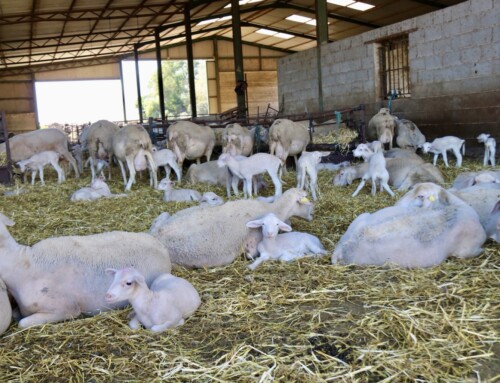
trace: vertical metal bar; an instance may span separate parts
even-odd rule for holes
[[[235,68],[235,78],[237,86],[244,84],[244,71],[243,60],[242,45],[241,28],[240,15],[239,0],[231,0],[232,31],[233,37],[234,62]],[[237,92],[237,100],[238,118],[245,118],[247,111],[246,112],[245,91],[241,92]]]
[[[160,35],[159,28],[155,28],[155,48],[156,54],[158,85],[159,100],[160,114],[162,125],[165,121],[165,111],[164,92],[162,66],[160,40]]]
[[[123,114],[124,122],[127,123],[126,106],[125,90],[124,85],[123,66],[123,60],[119,60],[120,79],[121,86],[122,98]]]
[[[7,183],[10,183],[12,179],[12,163],[10,145],[10,141],[5,118],[5,112],[1,111],[0,114],[0,122],[1,126],[0,127],[2,128],[5,140],[6,151],[7,165],[7,171],[8,175],[7,176],[8,178]]]
[[[134,48],[134,58],[135,62],[136,78],[136,82],[138,98],[139,120],[140,124],[144,123],[143,122],[143,113],[142,100],[140,83],[139,68],[138,46],[135,43]]]
[[[316,28],[317,42],[317,65],[318,87],[318,107],[320,112],[324,111],[323,89],[322,80],[322,62],[321,45],[328,43],[328,32],[327,13],[327,9],[326,0],[316,0],[315,3],[316,18],[317,22]]]
[[[221,107],[222,109],[221,100],[221,91],[220,86],[219,69],[218,60],[219,62],[218,47],[217,38],[213,37],[214,61],[215,59],[214,64],[215,75],[217,94],[217,113],[221,113]]]
[[[190,8],[186,6],[185,11],[185,23],[186,45],[186,50],[188,65],[188,77],[190,96],[191,109],[191,113],[193,118],[197,116],[196,100],[195,81],[193,57],[192,38],[191,31],[191,27]]]

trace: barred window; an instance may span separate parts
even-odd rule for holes
[[[398,98],[410,97],[411,94],[410,89],[409,69],[408,52],[408,35],[404,35],[393,39],[387,40],[381,43],[380,52],[381,81],[383,96],[386,100],[395,90],[397,93]]]

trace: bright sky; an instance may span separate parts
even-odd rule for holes
[[[63,124],[80,124],[88,122],[94,122],[100,119],[115,121],[123,121],[124,117],[121,84],[119,80],[99,80],[81,81],[47,81],[35,83],[37,104],[39,120],[41,125],[48,125],[55,122]],[[136,107],[137,97],[135,70],[135,61],[123,61],[123,69],[127,120],[139,120],[138,111]],[[139,67],[142,96],[146,93],[148,81],[156,70],[156,60],[144,60],[139,62]]]

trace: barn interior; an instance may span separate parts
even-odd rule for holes
[[[356,134],[381,107],[390,107],[393,115],[414,121],[429,140],[449,134],[466,139],[467,153],[462,168],[446,168],[440,163],[447,188],[461,171],[480,171],[483,147],[475,138],[485,131],[500,140],[499,5],[493,0],[336,0],[191,1],[151,0],[0,0],[0,108],[3,137],[40,129],[36,87],[37,82],[120,80],[125,101],[123,63],[135,63],[135,82],[139,85],[138,62],[156,61],[158,78],[162,78],[162,61],[187,60],[190,103],[188,119],[202,123],[222,124],[235,121],[268,125],[277,117],[330,123],[336,133],[320,143],[339,139],[337,127],[355,111]],[[193,270],[178,268],[173,271],[192,282],[202,297],[202,307],[184,326],[159,334],[127,328],[128,309],[21,330],[14,321],[0,339],[0,375],[7,381],[172,381],[432,382],[494,382],[500,379],[499,312],[500,305],[499,246],[488,239],[479,258],[449,260],[437,267],[413,270],[377,267],[331,266],[330,257],[302,259],[291,264],[272,262],[251,273],[243,256],[226,267]],[[0,186],[0,191],[19,191],[0,198],[1,211],[17,223],[8,230],[20,244],[32,245],[45,238],[64,235],[85,235],[115,230],[146,232],[156,216],[165,211],[172,213],[193,205],[186,203],[164,204],[159,191],[148,188],[148,178],[138,180],[125,205],[120,199],[68,204],[70,192],[89,183],[89,175],[57,185],[49,171],[47,186],[30,188],[16,179],[13,185]],[[350,197],[356,186],[332,188],[330,172],[320,172],[321,197],[315,204],[316,215],[312,223],[293,219],[292,228],[319,236],[330,254],[356,215],[392,205],[396,201],[385,195]],[[141,87],[136,86],[137,120],[124,105],[122,123],[134,122],[163,127],[179,117],[168,115],[159,95],[160,115],[150,119],[141,105]],[[192,61],[204,60],[208,101],[207,112],[199,111]],[[123,191],[117,168],[109,185],[115,194]],[[288,188],[296,183],[293,170],[283,178]],[[200,192],[211,190],[224,196],[224,189],[195,185]],[[160,95],[170,92],[161,81],[157,85]]]

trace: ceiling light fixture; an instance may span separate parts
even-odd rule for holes
[[[374,8],[374,5],[369,4],[362,2],[356,2],[353,4],[351,4],[346,7],[354,9],[361,11],[365,11],[369,9]]]
[[[328,3],[341,6],[347,6],[355,2],[352,0],[327,0]]]

